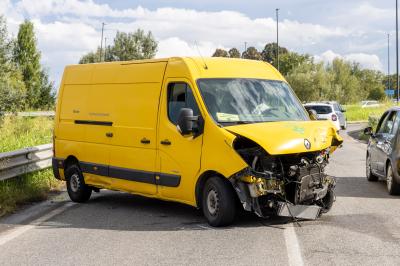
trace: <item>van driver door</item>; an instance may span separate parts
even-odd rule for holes
[[[177,129],[177,124],[179,113],[181,108],[192,108],[194,117],[202,114],[200,113],[197,96],[193,91],[189,81],[185,79],[167,79],[164,85],[161,97],[160,105],[159,128],[157,142],[159,152],[158,153],[159,165],[160,173],[156,177],[158,185],[158,191],[163,198],[169,198],[178,200],[182,202],[193,203],[195,199],[194,190],[197,178],[199,174],[201,161],[201,154],[203,135],[195,137],[192,134],[183,136]]]

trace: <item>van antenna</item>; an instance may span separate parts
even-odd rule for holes
[[[201,58],[204,64],[204,69],[206,69],[207,71],[208,67],[200,51],[196,40],[195,43],[195,44],[197,51]]]

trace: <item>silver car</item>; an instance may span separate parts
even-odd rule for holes
[[[334,101],[327,101],[324,103],[327,103],[333,105],[334,110],[338,117],[338,121],[339,119],[341,129],[344,130],[347,128],[347,119],[345,113],[346,111],[338,102]]]

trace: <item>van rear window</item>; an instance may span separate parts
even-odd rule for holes
[[[315,110],[317,114],[327,114],[332,113],[332,108],[330,106],[320,105],[311,105],[313,106],[307,105],[309,106],[305,106],[306,110],[310,110],[311,109]]]

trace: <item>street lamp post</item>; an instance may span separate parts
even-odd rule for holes
[[[276,54],[277,66],[278,72],[280,67],[279,66],[279,8],[276,8],[276,24],[277,22],[276,29],[277,27],[276,34],[277,32],[276,41]]]
[[[102,24],[101,37],[100,53],[100,61],[99,59],[100,63],[102,61],[102,57],[103,43],[103,36],[105,23],[103,22]]]
[[[387,70],[388,78],[387,89],[390,90],[391,90],[391,86],[390,71],[390,34],[387,34],[387,48],[388,64],[388,72]]]
[[[396,0],[396,74],[397,92],[397,104],[399,104],[399,54],[398,33],[398,0]]]

